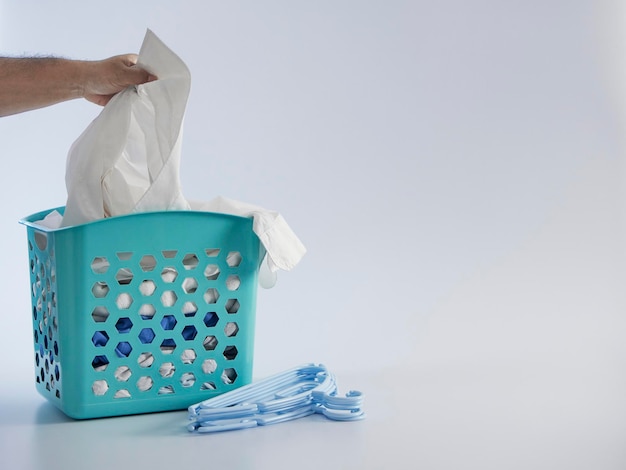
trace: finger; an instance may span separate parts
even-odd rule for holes
[[[126,71],[126,76],[129,85],[136,85],[146,83],[157,79],[157,77],[144,69],[138,66],[131,66]]]
[[[130,80],[128,84],[131,85],[141,84],[152,81],[157,80],[157,77],[144,69],[136,65],[138,60],[138,54],[125,54],[127,55],[120,56],[124,64],[128,67],[126,71],[127,76]]]
[[[128,54],[121,56],[122,61],[125,65],[130,66],[136,65],[136,64],[138,60],[138,54],[134,54],[130,53],[132,54]]]
[[[89,95],[85,95],[85,99],[93,103],[101,106],[105,106],[111,99],[113,95],[103,95],[91,94]]]

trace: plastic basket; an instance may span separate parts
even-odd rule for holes
[[[70,417],[79,419],[184,409],[192,404],[250,383],[252,374],[257,281],[258,268],[265,252],[252,228],[252,219],[224,214],[189,211],[150,212],[103,219],[85,224],[57,229],[47,229],[34,224],[53,209],[20,220],[27,228],[32,305],[36,383],[38,391]]]

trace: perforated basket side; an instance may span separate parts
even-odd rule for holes
[[[249,219],[219,214],[188,212],[158,212],[113,218],[48,233],[56,263],[56,296],[59,336],[57,342],[65,360],[59,376],[62,387],[60,407],[71,416],[79,418],[182,409],[193,403],[249,383],[252,375],[257,276],[257,271],[263,252]]]
[[[30,280],[30,287],[34,348],[35,378],[37,390],[44,396],[59,406],[62,395],[62,353],[59,332],[59,318],[57,304],[56,262],[54,250],[54,234],[42,232],[28,226],[27,234]]]

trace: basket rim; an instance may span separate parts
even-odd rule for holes
[[[104,224],[113,220],[118,220],[126,218],[132,218],[159,215],[166,216],[174,214],[178,215],[183,214],[200,214],[242,220],[250,220],[253,216],[242,216],[219,212],[192,210],[165,210],[136,212],[98,219],[79,224],[54,228],[47,227],[35,222],[43,219],[47,215],[55,210],[63,214],[66,206],[58,206],[31,214],[18,220],[18,223],[35,229],[44,232],[56,232],[98,224]]]

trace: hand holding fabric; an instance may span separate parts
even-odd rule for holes
[[[101,61],[88,62],[85,66],[86,71],[84,82],[83,94],[86,99],[96,104],[103,106],[107,104],[114,95],[120,92],[129,86],[141,84],[156,80],[156,76],[137,65],[138,56],[135,53],[115,56]]]

